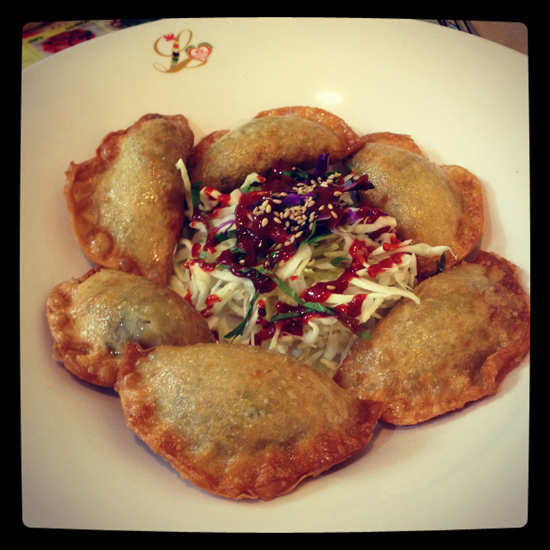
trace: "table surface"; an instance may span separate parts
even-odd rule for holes
[[[40,22],[29,22],[23,26],[22,35],[22,68],[32,64],[63,49],[104,34],[152,21],[154,19],[115,19],[109,20],[52,21]],[[452,28],[460,32],[467,32],[498,43],[527,55],[528,51],[528,33],[526,25],[520,22],[447,20],[428,19],[424,21]]]

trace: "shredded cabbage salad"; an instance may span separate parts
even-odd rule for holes
[[[360,192],[373,188],[367,177],[329,167],[329,155],[319,155],[316,168],[307,172],[279,161],[266,178],[254,173],[248,176],[242,186],[228,194],[223,194],[211,187],[200,188],[200,182],[191,183],[183,161],[178,162],[186,190],[186,223],[174,255],[174,271],[170,285],[200,311],[220,341],[261,346],[286,354],[291,354],[320,370],[332,375],[357,338],[370,338],[370,332],[379,319],[402,298],[419,301],[412,291],[417,281],[416,256],[440,256],[450,248],[398,240],[395,233],[396,220],[380,210],[371,207]]]

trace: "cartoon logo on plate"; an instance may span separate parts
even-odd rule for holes
[[[190,45],[193,35],[190,30],[184,30],[177,35],[171,34],[167,34],[160,37],[154,42],[154,50],[158,55],[171,58],[169,66],[167,67],[158,63],[154,63],[154,67],[161,72],[170,73],[174,73],[186,68],[197,68],[202,66],[207,63],[208,59],[211,54],[213,49],[212,45],[205,42],[199,43],[198,46]],[[187,37],[186,45],[181,45]],[[180,59],[182,51],[186,55]]]

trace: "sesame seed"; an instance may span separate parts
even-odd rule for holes
[[[270,213],[272,209],[271,205],[269,204],[267,204],[267,206],[265,208],[266,213]]]
[[[330,203],[327,205],[330,210],[334,209],[333,208],[333,205]]]
[[[262,227],[265,227],[268,223],[268,219],[266,218],[264,218],[261,223]]]
[[[283,223],[282,222],[278,217],[274,217],[274,221],[279,224]]]
[[[333,285],[327,285],[326,289],[327,288],[329,290],[334,290],[337,288]]]
[[[337,212],[331,211],[331,215],[335,218],[336,218],[338,217],[336,213]]]

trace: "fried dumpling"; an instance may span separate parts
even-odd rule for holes
[[[463,263],[423,281],[414,291],[421,301],[418,305],[410,300],[402,301],[379,322],[373,331],[371,340],[358,340],[333,377],[340,386],[363,398],[382,401],[386,403],[380,419],[396,425],[415,424],[462,407],[467,403],[495,393],[505,376],[517,366],[528,350],[530,341],[530,313],[529,301],[517,278],[517,267],[495,254],[480,251],[474,263]]]
[[[453,165],[437,165],[427,159],[413,140],[405,135],[383,132],[363,136],[367,144],[353,156],[350,163],[353,171],[359,175],[367,174],[375,188],[365,192],[366,198],[373,206],[384,211],[397,220],[397,237],[402,240],[412,239],[414,243],[425,243],[431,246],[449,246],[453,252],[445,252],[445,266],[450,267],[461,262],[473,251],[480,239],[483,225],[482,187],[480,181],[466,169]],[[418,257],[419,270],[422,278],[436,274],[438,257]]]
[[[380,412],[381,404],[357,399],[339,387],[326,375],[293,358],[260,347],[218,343],[182,347],[164,346],[144,350],[138,345],[128,343],[116,387],[119,393],[127,424],[148,446],[171,464],[183,477],[209,492],[233,499],[256,498],[268,500],[289,492],[304,478],[317,475],[363,449],[370,440]]]
[[[340,161],[359,149],[363,142],[355,132],[339,117],[323,109],[311,107],[287,107],[260,112],[253,120],[230,132],[226,130],[213,132],[201,140],[194,149],[191,161],[190,175],[193,182],[200,181],[203,187],[212,187],[226,194],[241,185],[249,174],[254,172],[265,175],[275,162],[280,159],[303,169],[315,166],[318,156],[323,153],[329,153],[332,162]]]
[[[185,117],[181,115],[169,116],[150,114],[142,117],[128,129],[110,133],[103,140],[94,158],[79,164],[71,163],[66,173],[67,181],[65,192],[73,230],[78,241],[88,258],[97,265],[121,270],[148,277],[164,285],[172,268],[172,255],[184,221],[184,186],[180,171],[176,166],[179,159],[186,161],[193,147],[194,136]]]
[[[170,288],[143,277],[105,268],[91,270],[82,278],[61,283],[54,288],[47,298],[46,314],[53,340],[53,358],[62,362],[69,371],[82,379],[100,386],[114,387],[118,370],[122,367],[123,348],[127,342],[136,341],[147,347],[163,344],[183,345],[216,341],[205,320],[192,305]]]

